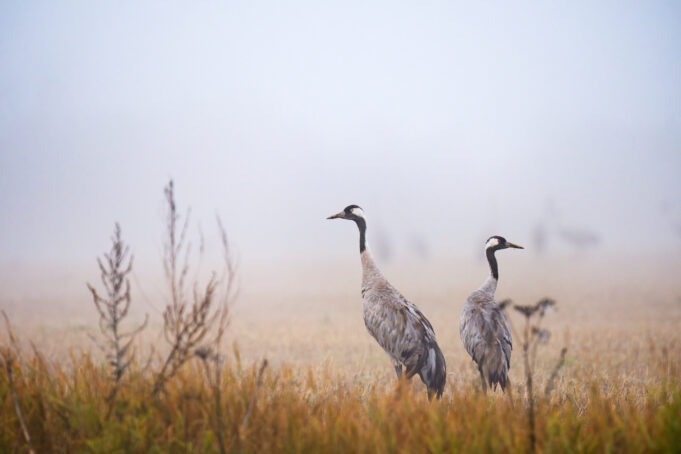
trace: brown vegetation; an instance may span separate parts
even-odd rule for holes
[[[132,269],[133,258],[130,254],[129,247],[125,245],[122,239],[120,226],[116,223],[112,240],[112,246],[110,252],[104,255],[104,260],[97,260],[100,271],[101,282],[105,289],[105,296],[101,296],[92,285],[86,284],[92,295],[95,307],[99,315],[99,327],[105,343],[100,342],[92,335],[92,340],[105,354],[112,369],[113,381],[112,389],[108,394],[107,400],[111,403],[118,392],[122,378],[134,355],[130,350],[136,335],[143,330],[147,323],[147,316],[142,325],[128,332],[122,332],[122,323],[128,314],[131,302],[130,283],[128,276]],[[109,411],[114,407],[110,404]]]
[[[288,306],[279,291],[271,297],[280,313],[242,317],[228,326],[228,311],[236,296],[236,272],[224,227],[217,221],[224,253],[224,272],[214,274],[201,286],[197,278],[190,282],[190,245],[187,239],[188,214],[179,215],[171,182],[165,192],[168,209],[164,264],[168,292],[162,322],[152,323],[136,336],[125,337],[119,329],[132,301],[126,277],[132,266],[118,228],[114,232],[112,250],[99,262],[105,295],[90,287],[99,318],[104,351],[83,349],[84,331],[24,327],[18,339],[7,322],[0,336],[0,452],[124,452],[129,453],[232,452],[437,452],[681,452],[681,334],[678,329],[679,307],[663,306],[663,317],[647,324],[636,316],[612,318],[613,311],[602,311],[597,321],[589,298],[584,306],[544,320],[550,299],[508,312],[522,332],[515,332],[509,395],[477,393],[477,372],[458,341],[457,308],[448,293],[440,306],[428,308],[449,366],[448,386],[441,401],[429,403],[419,382],[396,382],[389,362],[363,329],[357,295],[352,298],[313,289],[308,299],[296,292]],[[330,315],[313,307],[342,307]],[[227,353],[220,349],[231,340],[235,346]],[[561,341],[553,341],[560,332],[566,333]],[[142,353],[152,344],[150,357]],[[164,336],[167,345],[155,345]]]
[[[164,247],[164,269],[170,292],[170,297],[163,313],[163,332],[170,349],[162,366],[156,377],[152,394],[157,395],[165,385],[189,359],[196,349],[201,349],[205,359],[211,348],[216,349],[214,355],[219,355],[220,342],[228,325],[229,303],[234,296],[235,269],[231,256],[226,233],[219,219],[218,224],[224,249],[225,271],[223,278],[219,279],[214,271],[203,289],[196,280],[193,285],[191,299],[187,295],[187,278],[189,270],[189,257],[191,249],[186,237],[189,223],[189,211],[184,217],[184,222],[179,229],[181,217],[176,205],[172,179],[164,190],[168,209],[166,225],[167,229],[167,236]],[[225,285],[224,293],[221,299],[216,293],[223,280]],[[212,338],[208,338],[212,331]]]
[[[54,363],[35,352],[18,356],[13,383],[31,440],[37,452],[300,452],[523,452],[529,450],[527,421],[501,393],[487,397],[473,391],[474,387],[450,387],[440,402],[431,403],[415,388],[401,384],[370,388],[357,384],[348,384],[330,370],[294,370],[285,366],[269,369],[241,365],[236,354],[222,366],[220,383],[211,382],[201,367],[202,360],[191,361],[167,384],[166,392],[153,399],[154,376],[133,364],[115,403],[122,419],[107,419],[106,397],[112,377],[88,355],[74,355],[68,364]],[[648,387],[642,395],[628,387],[625,378],[616,378],[606,385],[588,376],[579,375],[568,378],[554,393],[552,400],[539,399],[536,408],[536,449],[547,452],[678,452],[681,441],[681,390],[676,380]],[[18,417],[7,397],[10,385],[5,375],[0,378],[0,444],[17,453],[27,447]],[[679,351],[675,351],[674,373],[678,373]],[[215,409],[220,408],[221,425],[216,425]],[[527,399],[518,399],[515,405],[527,406]],[[217,403],[214,385],[218,386],[221,399]]]

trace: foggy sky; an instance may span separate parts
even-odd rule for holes
[[[422,238],[433,257],[473,256],[492,233],[526,244],[538,222],[554,233],[563,227],[597,232],[602,239],[601,253],[681,250],[681,154],[681,8],[677,2],[566,2],[561,5],[423,2],[401,5],[391,2],[140,2],[41,2],[4,1],[0,11],[0,265],[93,266],[95,256],[106,249],[114,221],[119,221],[137,256],[154,264],[160,255],[163,224],[163,186],[174,177],[181,207],[192,205],[192,216],[205,232],[213,232],[214,214],[220,213],[241,256],[253,261],[289,260],[293,263],[336,259],[357,253],[355,228],[324,220],[350,203],[360,204],[368,215],[370,243],[386,236],[403,255],[411,239]]]

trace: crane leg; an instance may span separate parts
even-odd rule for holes
[[[481,381],[482,392],[486,395],[487,389],[487,385],[482,368],[479,368],[479,370]]]

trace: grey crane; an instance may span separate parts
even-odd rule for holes
[[[360,254],[362,266],[362,282],[361,291],[363,302],[363,314],[366,328],[392,360],[398,379],[402,377],[403,369],[407,380],[417,373],[426,386],[430,400],[435,394],[439,399],[443,392],[446,380],[446,366],[444,357],[437,343],[432,325],[417,307],[392,286],[377,267],[367,246],[366,237],[366,220],[362,209],[356,205],[349,205],[342,211],[326,219],[344,219],[354,221],[359,229],[360,237]]]
[[[460,335],[466,350],[477,365],[482,383],[482,389],[486,394],[487,384],[495,390],[498,383],[503,391],[507,386],[512,346],[512,338],[509,322],[503,310],[494,298],[499,276],[495,252],[502,249],[511,248],[524,249],[500,236],[492,236],[487,241],[485,247],[486,255],[490,268],[490,275],[479,288],[469,296],[461,314],[460,325]]]

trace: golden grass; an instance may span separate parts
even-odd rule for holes
[[[222,436],[226,452],[527,452],[529,445],[520,340],[515,338],[510,374],[513,400],[498,391],[486,397],[478,393],[479,377],[458,336],[458,315],[476,276],[458,286],[439,291],[434,284],[405,290],[431,319],[447,361],[448,381],[443,399],[429,403],[420,380],[397,385],[389,360],[364,329],[358,291],[328,281],[357,281],[331,273],[315,285],[269,285],[272,289],[250,285],[237,302],[224,344],[238,346],[227,352],[219,388],[221,423],[217,417],[215,393],[199,358],[192,359],[156,398],[151,394],[162,351],[150,357],[156,359],[147,367],[150,345],[162,346],[161,324],[140,295],[138,315],[150,309],[153,322],[139,336],[137,360],[126,373],[109,418],[110,370],[87,336],[98,335],[94,311],[85,297],[79,305],[77,323],[71,316],[36,318],[34,308],[27,308],[25,316],[13,309],[16,332],[21,334],[20,353],[13,361],[16,393],[35,452],[221,452],[218,431]],[[590,284],[566,277],[565,282],[549,283],[541,288],[558,299],[558,311],[545,319],[553,338],[539,350],[535,380],[537,392],[537,447],[540,452],[681,452],[681,307],[676,283],[660,288],[637,281]],[[6,370],[0,370],[0,452],[28,452],[12,400]],[[568,346],[567,358],[549,400],[543,398],[544,387],[563,346]],[[513,287],[510,277],[499,296],[514,295],[517,303],[534,302],[536,288]],[[255,393],[257,372],[262,358],[270,360],[260,389]],[[255,394],[253,409],[244,428],[245,414]],[[8,349],[7,338],[0,333],[0,348]],[[67,307],[53,302],[44,306]]]
[[[451,380],[443,400],[429,403],[420,383],[397,383],[381,375],[350,380],[332,366],[303,368],[280,365],[266,369],[261,389],[256,389],[257,364],[243,365],[237,351],[231,352],[222,371],[220,421],[216,413],[214,393],[200,359],[192,360],[168,385],[166,392],[152,398],[153,370],[135,364],[125,378],[109,418],[107,397],[112,386],[109,369],[88,353],[73,353],[60,362],[47,360],[38,351],[25,348],[13,358],[15,390],[35,452],[221,452],[216,434],[219,429],[227,452],[527,452],[526,398],[518,378],[514,378],[513,398],[503,394],[481,395],[473,385]],[[678,377],[681,355],[677,334],[659,345],[644,339],[646,360],[640,371],[643,375],[596,373],[597,367],[587,367],[573,359],[567,364],[549,401],[537,395],[537,447],[542,452],[679,452],[681,448],[681,388]],[[3,452],[25,452],[27,448],[11,398],[7,373],[0,374],[0,445]],[[538,373],[540,387],[551,364],[548,351],[539,353],[544,360]],[[247,426],[242,425],[252,396],[257,395]]]

